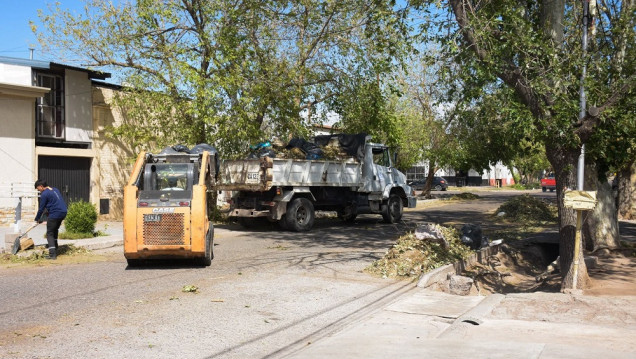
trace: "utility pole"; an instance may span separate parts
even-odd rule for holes
[[[589,0],[582,0],[583,11],[582,52],[583,62],[580,83],[580,108],[579,119],[583,120],[586,114],[586,103],[585,86],[584,86],[586,75],[586,57],[588,38],[589,6]],[[577,289],[578,275],[578,270],[580,258],[579,254],[581,245],[582,233],[582,210],[576,210],[577,216],[573,263],[573,278],[572,289]],[[585,155],[585,143],[582,143],[581,152],[578,159],[577,174],[577,191],[584,191],[584,177]]]

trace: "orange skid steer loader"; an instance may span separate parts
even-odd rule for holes
[[[217,153],[210,147],[211,151],[204,151],[195,154],[178,152],[155,155],[143,152],[139,154],[130,178],[124,190],[124,254],[130,267],[137,266],[149,259],[169,259],[173,258],[192,259],[204,266],[209,266],[213,258],[213,244],[214,228],[208,217],[209,205],[207,192],[213,191],[218,165]]]

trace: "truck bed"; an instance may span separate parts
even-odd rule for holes
[[[343,161],[323,160],[305,160],[262,157],[258,159],[232,160],[225,160],[221,162],[218,189],[232,191],[237,190],[266,191],[275,186],[322,186],[345,187],[362,187],[362,171],[361,164],[352,159]]]

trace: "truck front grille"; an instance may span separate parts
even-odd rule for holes
[[[144,222],[143,227],[143,241],[144,245],[184,245],[184,213],[165,213],[161,215],[161,221],[157,222]]]

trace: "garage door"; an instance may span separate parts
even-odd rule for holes
[[[49,186],[58,188],[62,193],[67,204],[70,202],[82,200],[89,201],[90,187],[90,173],[91,159],[82,157],[39,156],[38,167],[38,178],[46,180]]]

